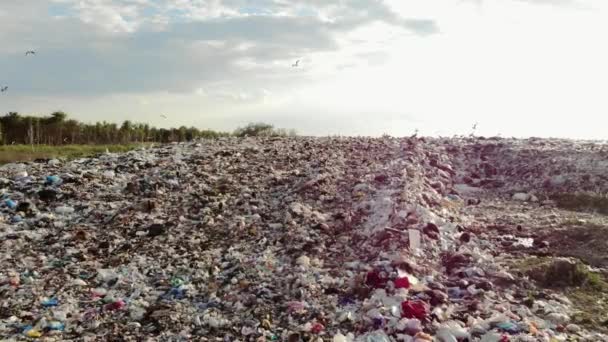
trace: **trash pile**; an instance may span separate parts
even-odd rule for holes
[[[443,147],[461,172],[457,181],[471,186],[521,194],[515,200],[526,200],[531,199],[532,194],[528,194],[530,198],[525,197],[525,191],[531,190],[537,193],[583,192],[604,193],[608,192],[608,176],[605,171],[608,167],[608,146],[605,142],[593,141],[579,141],[563,139],[483,139],[476,138],[472,139],[452,139],[448,141],[436,140],[435,144]]]
[[[549,293],[543,298],[530,298],[527,290],[532,284],[511,273],[500,263],[501,249],[485,233],[468,229],[470,219],[460,212],[474,197],[464,194],[479,183],[462,181],[484,166],[467,162],[467,155],[490,143],[481,140],[471,143],[428,139],[362,138],[227,138],[210,141],[172,145],[70,161],[53,160],[0,166],[0,337],[18,340],[157,340],[178,341],[201,340],[238,341],[387,341],[564,341],[575,338],[581,341],[608,341],[607,336],[586,330],[570,321],[571,304],[567,298]],[[514,165],[505,161],[502,181],[509,181],[507,167]],[[491,147],[495,160],[506,148]]]

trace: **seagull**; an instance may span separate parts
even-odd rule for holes
[[[472,127],[472,131],[469,135],[469,137],[474,137],[475,135],[475,134],[477,127],[478,123],[476,121]]]
[[[0,88],[0,92],[4,92],[8,90],[8,86],[5,86]]]
[[[35,51],[31,50],[27,51],[25,53],[26,56],[30,54],[33,55],[37,54],[36,53]]]
[[[300,60],[297,60],[293,65],[292,63],[292,67],[298,67],[299,65]]]
[[[160,115],[160,116],[165,119],[167,119],[167,116],[163,114]]]

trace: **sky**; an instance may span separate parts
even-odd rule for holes
[[[80,121],[147,122],[160,127],[192,126],[228,131],[251,122],[266,122],[307,135],[409,135],[416,131],[429,136],[469,135],[477,122],[476,135],[512,137],[552,137],[607,139],[608,118],[608,50],[605,37],[608,32],[608,0],[88,0],[0,0],[0,86],[9,86],[0,96],[0,114],[12,111],[32,115],[44,115],[61,109]],[[27,50],[37,51],[35,55],[24,55]]]

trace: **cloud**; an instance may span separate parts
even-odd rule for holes
[[[436,22],[432,20],[424,19],[406,19],[402,22],[404,26],[422,35],[427,35],[437,33],[439,32],[439,28]]]
[[[340,53],[342,47],[337,37],[378,21],[421,35],[438,32],[436,23],[430,20],[403,18],[395,13],[381,1],[354,0],[340,1],[305,0],[297,3],[281,0],[248,1],[244,0],[73,0],[33,1],[3,0],[3,9],[0,15],[4,28],[0,34],[0,67],[3,83],[9,84],[13,94],[39,96],[94,96],[107,94],[159,92],[195,93],[197,89],[220,89],[229,89],[216,92],[221,97],[241,101],[259,97],[257,87],[260,81],[267,82],[268,87],[283,87],[295,81],[291,61],[304,58],[310,65],[310,56],[321,53]],[[38,53],[34,58],[24,58],[23,51],[34,48]],[[369,62],[382,63],[381,51]],[[239,89],[228,95],[230,88]]]
[[[38,54],[33,58],[24,59],[20,50],[0,57],[0,65],[8,72],[3,75],[6,81],[16,85],[21,91],[36,93],[99,93],[165,90],[170,91],[189,91],[198,81],[212,82],[230,79],[245,79],[257,76],[257,69],[246,70],[238,65],[239,60],[246,58],[260,64],[269,63],[274,60],[291,59],[308,51],[333,50],[337,48],[327,31],[315,19],[297,18],[293,19],[269,17],[245,17],[239,18],[173,24],[169,30],[159,32],[141,31],[125,36],[82,35],[83,31],[95,32],[86,24],[79,24],[71,19],[55,20],[47,32],[57,38],[52,39],[52,44],[45,45],[44,41],[34,39]],[[244,43],[250,44],[248,49],[241,48]]]
[[[109,93],[150,92],[156,91],[187,92],[219,82],[233,81],[246,86],[262,78],[276,78],[278,74],[287,72],[282,64],[288,65],[288,61],[308,54],[340,50],[335,37],[370,23],[378,21],[400,26],[421,34],[429,34],[437,29],[432,21],[402,19],[380,1],[351,0],[338,2],[309,0],[294,6],[285,1],[271,0],[256,3],[256,7],[247,7],[252,2],[241,0],[220,1],[84,0],[55,0],[52,4],[59,15],[52,18],[41,15],[50,8],[41,1],[33,1],[27,5],[15,0],[8,0],[13,16],[4,15],[3,21],[9,21],[8,28],[0,36],[6,43],[0,49],[0,66],[4,72],[4,82],[11,85],[14,92],[36,95],[70,94],[89,95],[100,95]],[[38,52],[35,58],[23,59],[22,51],[34,47]],[[297,15],[307,8],[315,10],[315,15]],[[252,15],[257,9],[265,8],[270,14]],[[16,22],[16,18],[23,18],[25,25]],[[161,29],[156,23],[165,22]],[[236,98],[246,98],[237,93]]]

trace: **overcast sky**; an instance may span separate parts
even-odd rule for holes
[[[160,126],[190,125],[227,131],[251,121],[263,121],[311,135],[379,135],[383,133],[404,136],[418,130],[427,135],[469,134],[476,121],[479,134],[510,136],[550,136],[606,139],[608,123],[608,0],[130,0],[0,0],[0,85],[10,87],[0,95],[0,113],[46,114],[59,109],[82,121],[144,121]],[[36,50],[36,56],[24,56],[26,50]]]

